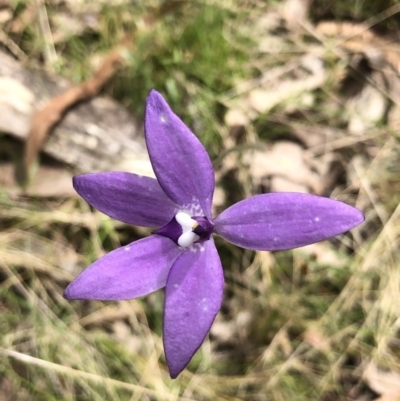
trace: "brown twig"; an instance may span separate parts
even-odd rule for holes
[[[24,184],[28,184],[31,169],[43,145],[51,130],[63,117],[68,110],[74,105],[79,102],[90,99],[98,94],[106,82],[114,75],[116,71],[125,61],[124,53],[131,47],[133,41],[132,37],[126,37],[114,50],[110,52],[101,66],[95,73],[92,78],[76,86],[69,89],[62,94],[50,100],[48,104],[33,115],[30,128],[25,146],[22,168],[20,174],[19,181]],[[164,3],[159,10],[154,10],[150,17],[145,17],[147,29],[153,25],[155,21],[184,3],[179,0],[172,0]]]
[[[50,131],[62,118],[69,109],[75,104],[79,102],[93,97],[97,95],[105,84],[114,74],[118,68],[124,61],[123,50],[127,47],[120,45],[109,54],[101,66],[96,72],[92,78],[76,86],[69,89],[60,95],[54,98],[43,108],[37,111],[33,116],[25,147],[25,151],[23,163],[23,170],[22,174],[25,181],[29,176],[29,172],[39,153]]]

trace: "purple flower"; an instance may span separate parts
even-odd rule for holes
[[[125,172],[110,172],[87,174],[74,177],[74,188],[89,203],[102,212],[125,223],[148,227],[159,227],[152,235],[115,250],[95,262],[76,278],[66,289],[64,295],[68,299],[105,300],[122,300],[140,297],[165,287],[163,334],[165,354],[171,377],[175,378],[184,369],[204,340],[221,306],[224,282],[222,266],[211,234],[216,233],[232,243],[248,249],[276,251],[299,247],[329,238],[349,230],[364,220],[363,214],[355,208],[338,201],[303,193],[275,193],[258,195],[235,204],[213,220],[211,212],[213,193],[215,184],[213,167],[206,151],[197,138],[173,112],[160,94],[153,90],[147,100],[145,124],[145,137],[152,165],[157,179],[137,175]]]

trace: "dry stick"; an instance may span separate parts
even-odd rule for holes
[[[24,184],[29,184],[29,173],[45,141],[51,130],[62,118],[69,109],[74,105],[79,102],[90,99],[98,94],[104,85],[114,74],[120,65],[124,63],[125,59],[124,55],[134,38],[127,36],[107,57],[105,61],[92,78],[54,98],[42,109],[36,112],[33,116],[25,147],[24,155],[21,174],[19,181]],[[148,29],[159,19],[166,14],[171,12],[185,3],[180,0],[165,1],[159,9],[154,10],[152,14],[144,18],[145,27]]]
[[[54,98],[42,109],[36,112],[33,116],[25,147],[22,175],[26,182],[29,177],[29,172],[39,153],[50,131],[61,119],[69,109],[76,103],[96,96],[104,85],[113,75],[117,69],[124,61],[123,53],[124,47],[120,45],[118,48],[110,53],[102,65],[92,78],[77,86],[71,88],[62,94]]]
[[[15,359],[26,364],[37,366],[50,371],[57,372],[66,376],[81,380],[87,380],[102,385],[134,391],[139,390],[145,394],[155,397],[159,396],[158,390],[153,390],[137,384],[129,383],[92,373],[76,369],[68,366],[62,365],[38,358],[9,349],[0,348],[0,354],[6,357]],[[170,400],[176,400],[176,395],[164,393],[163,398]],[[181,400],[190,401],[194,401],[192,398],[183,398],[182,396]]]
[[[0,28],[0,43],[4,45],[17,59],[24,63],[26,62],[28,58],[27,56],[13,40]]]

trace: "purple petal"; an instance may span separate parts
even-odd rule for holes
[[[64,297],[68,299],[107,300],[124,300],[139,297],[155,291],[165,286],[170,268],[182,251],[174,242],[167,238],[159,236],[151,236],[114,250],[95,262],[80,274],[67,288],[64,293]]]
[[[364,221],[364,217],[361,211],[344,203],[327,198],[307,194],[295,193],[271,193],[253,197],[235,204],[223,212],[214,222],[216,232],[230,242],[241,247],[256,250],[268,250],[272,251],[290,249],[306,245],[326,239],[345,232]]]
[[[165,296],[164,319],[164,348],[171,377],[176,378],[180,372],[184,369],[204,340],[221,306],[224,280],[221,262],[212,239],[185,251],[175,262],[168,277]]]
[[[175,115],[161,95],[153,89],[147,99],[145,126],[146,143],[153,168],[159,182],[165,193],[180,206],[187,207],[189,212],[193,215],[204,215],[210,219],[211,213],[212,198],[215,184],[213,167],[206,151],[198,139],[182,121]]]
[[[170,221],[177,211],[178,207],[165,194],[155,179],[125,172],[104,172],[102,173],[96,173],[80,175],[73,178],[73,184],[76,191],[90,204],[100,211],[113,218],[130,224],[148,227],[159,227],[164,225]]]

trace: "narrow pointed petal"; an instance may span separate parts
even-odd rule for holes
[[[165,354],[171,377],[176,378],[180,372],[184,369],[203,342],[221,306],[224,281],[221,262],[212,239],[200,245],[196,245],[196,252],[189,250],[185,251],[175,262],[168,277],[165,296],[164,319],[163,333]]]
[[[209,156],[201,143],[185,124],[175,115],[161,95],[153,89],[147,99],[145,127],[146,142],[153,168],[159,182],[165,193],[175,202],[179,205],[187,208],[192,215],[204,215],[210,219],[211,213],[212,198],[215,184],[213,168]]]
[[[79,275],[65,290],[64,297],[68,299],[103,300],[125,300],[143,296],[164,287],[171,267],[182,251],[174,242],[167,238],[159,236],[151,236],[115,250],[96,261]]]
[[[105,172],[80,175],[73,178],[73,185],[78,194],[82,197],[90,204],[100,211],[111,217],[129,224],[149,227],[159,227],[168,223],[175,214],[178,209],[177,205],[173,203],[163,191],[156,180],[152,178],[125,172]]]
[[[313,195],[297,193],[272,193],[256,196],[237,203],[226,210],[214,221],[215,227],[215,232],[230,242],[241,247],[256,250],[267,250],[272,251],[289,249],[303,246],[329,238],[347,231],[364,221],[364,217],[361,211],[342,202]]]

